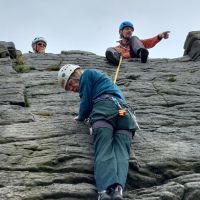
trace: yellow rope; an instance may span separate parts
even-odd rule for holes
[[[119,71],[122,61],[122,56],[120,56],[119,64],[118,65],[115,75],[114,79],[114,83],[116,83]]]

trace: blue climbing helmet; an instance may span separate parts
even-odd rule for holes
[[[122,30],[126,27],[130,27],[134,29],[134,28],[133,24],[129,21],[125,21],[121,23],[119,27],[119,30]]]

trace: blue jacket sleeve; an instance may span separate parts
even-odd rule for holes
[[[92,109],[92,80],[88,73],[85,73],[83,77],[81,78],[80,83],[80,87],[79,91],[80,101],[79,115],[78,119],[81,121],[83,121],[88,118],[90,113]]]

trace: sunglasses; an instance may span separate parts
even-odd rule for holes
[[[37,43],[37,45],[46,47],[46,44],[44,43]]]

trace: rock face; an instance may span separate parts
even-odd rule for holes
[[[185,42],[184,47],[185,50],[184,55],[189,55],[192,59],[193,60],[198,61],[196,60],[200,60],[200,31],[191,31],[193,32],[189,32]]]
[[[94,68],[102,70],[113,78],[117,67],[108,64],[105,58],[89,52],[77,51],[64,51],[57,55],[53,54],[38,55],[34,54],[24,54],[12,60],[9,56],[1,57],[0,62],[0,181],[0,200],[94,200],[96,196],[95,185],[93,175],[93,155],[92,140],[87,125],[74,122],[73,117],[78,114],[79,99],[78,94],[66,93],[57,85],[57,72],[60,66],[69,63],[77,64],[85,68]],[[130,167],[124,196],[124,200],[199,200],[200,196],[200,86],[200,61],[192,61],[189,56],[175,59],[150,59],[147,64],[143,64],[136,60],[127,60],[122,63],[117,83],[123,92],[131,106],[135,109],[136,115],[141,129],[136,134],[133,142],[130,163]]]
[[[12,59],[15,59],[17,56],[17,54],[21,54],[21,52],[17,51],[13,42],[8,42],[0,41],[0,58],[3,58],[8,56]]]

